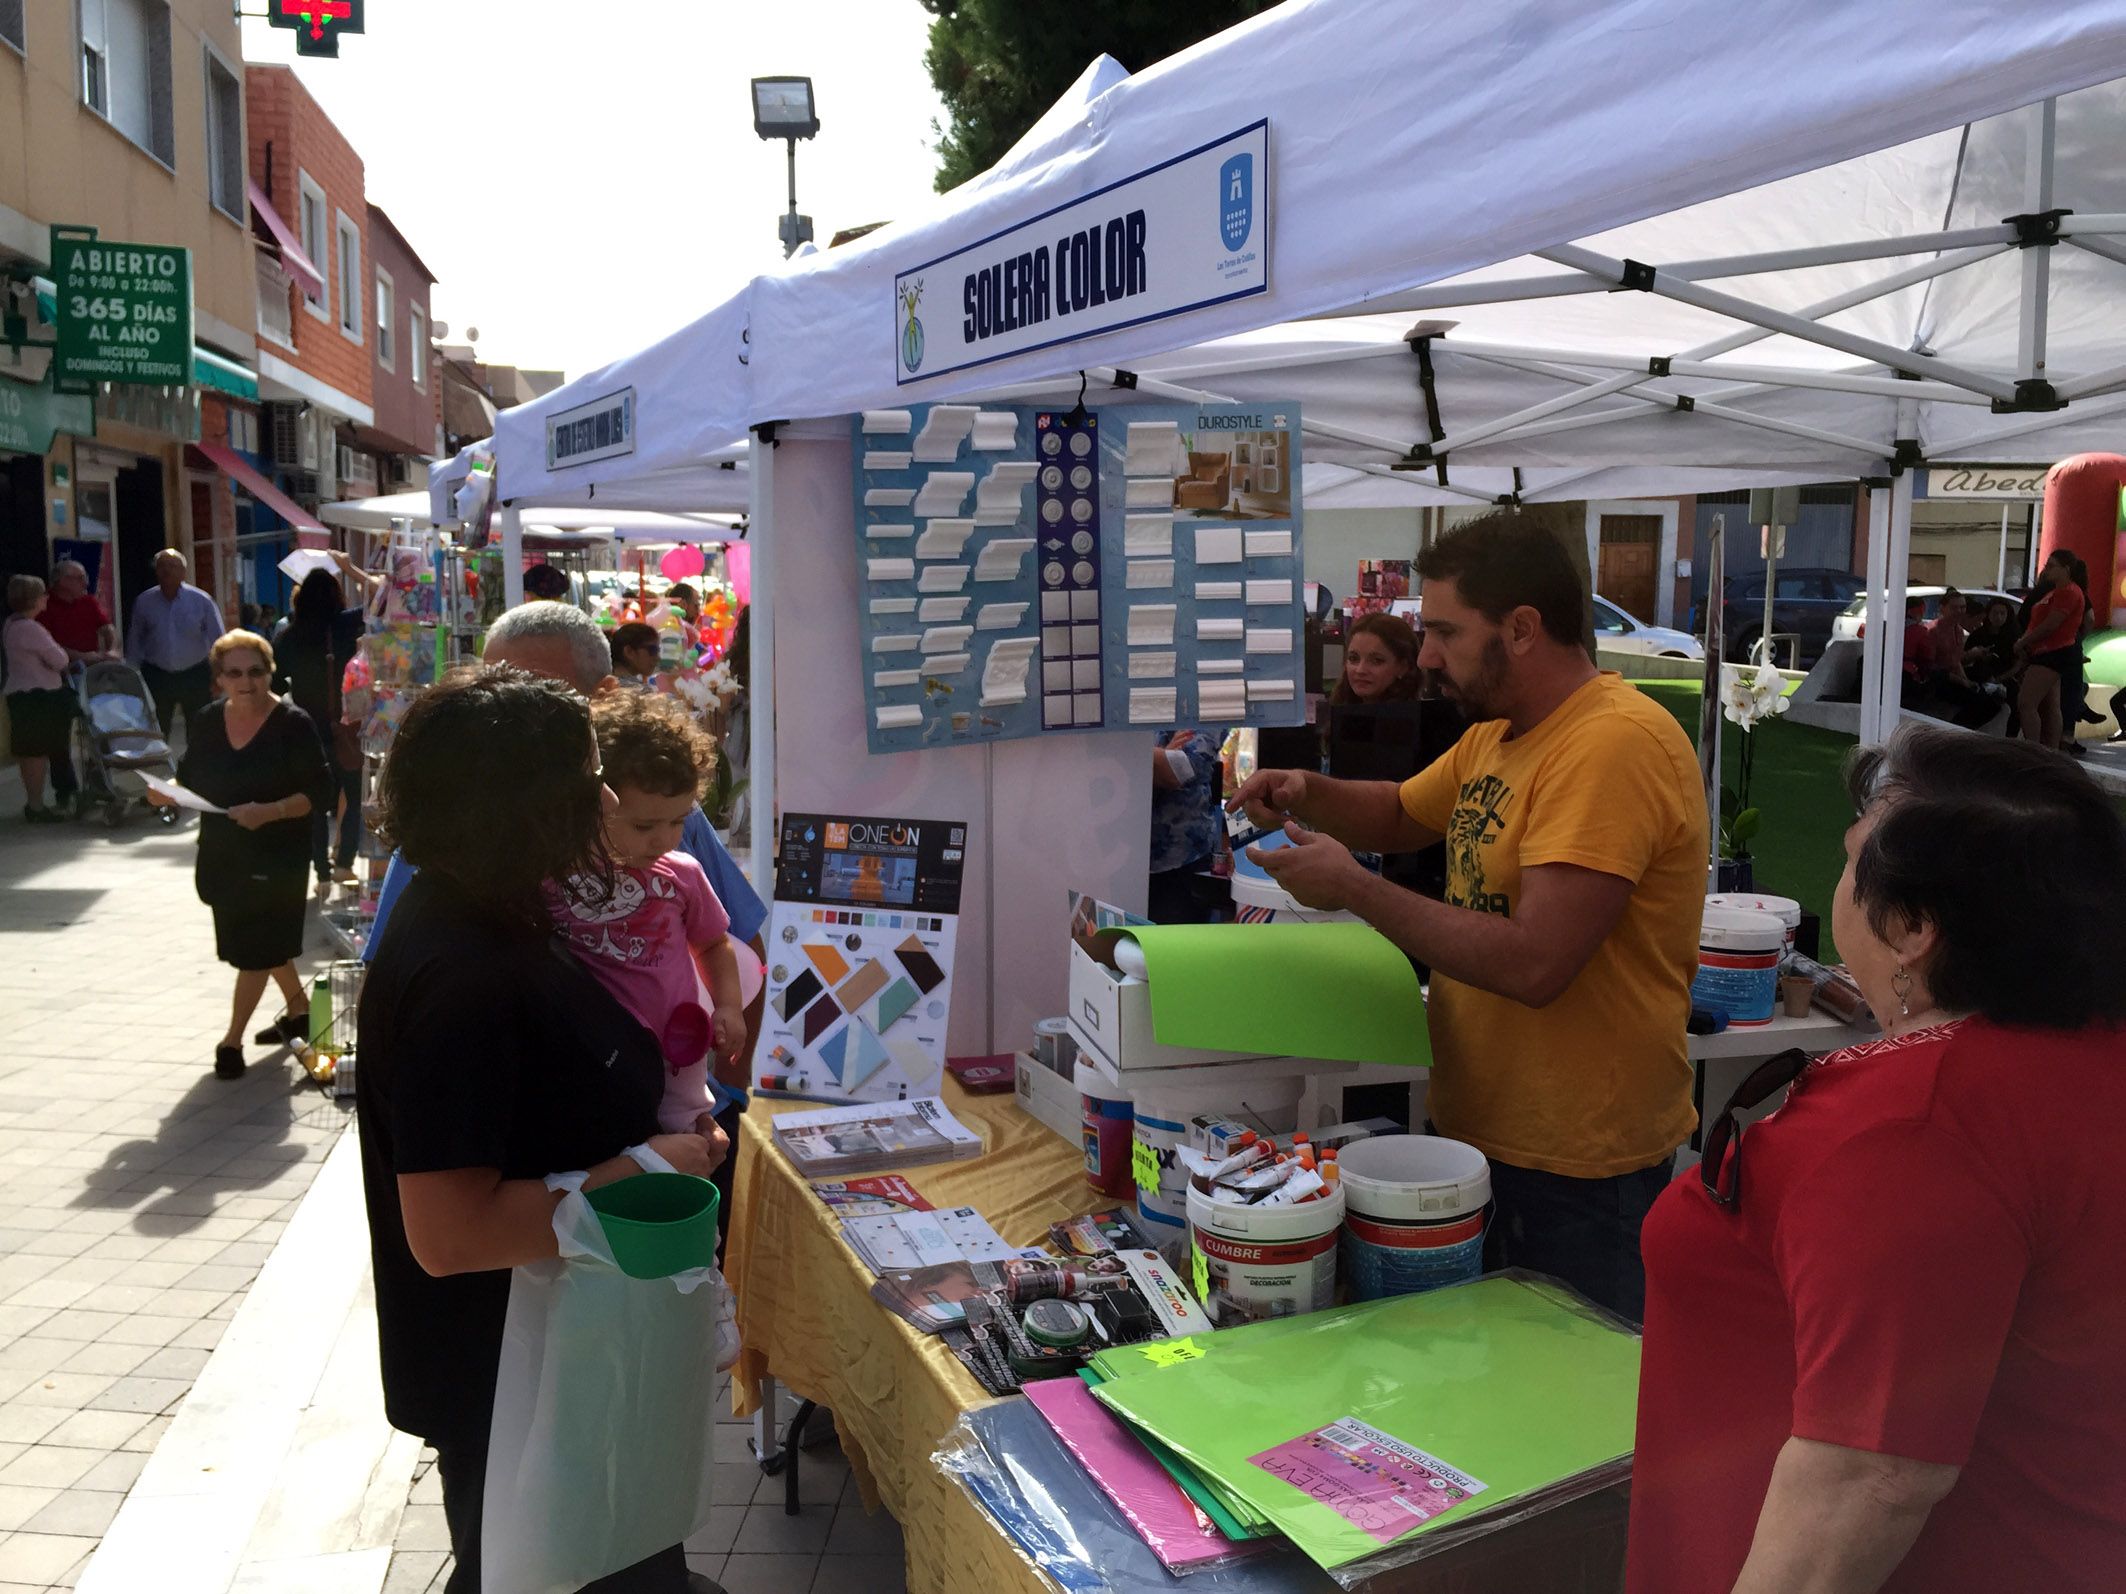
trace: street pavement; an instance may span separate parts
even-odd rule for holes
[[[414,1594],[442,1587],[451,1566],[433,1459],[383,1425],[374,1369],[374,1328],[353,1141],[351,1104],[324,1095],[284,1051],[250,1046],[251,1071],[233,1083],[211,1077],[212,1049],[226,1022],[231,976],[213,957],[211,920],[191,888],[195,832],[136,812],[119,828],[25,825],[19,781],[0,771],[0,1591],[125,1588]],[[689,1546],[689,1564],[737,1594],[901,1594],[901,1542],[890,1515],[867,1517],[832,1446],[804,1457],[801,1515],[783,1516],[781,1479],[763,1479],[746,1448],[751,1426],[724,1417],[716,1434],[716,1511]],[[305,973],[333,956],[313,915]],[[270,991],[250,1029],[278,1010]]]

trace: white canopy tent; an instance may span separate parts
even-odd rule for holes
[[[751,425],[975,394],[1029,395],[1043,384],[1127,367],[1150,393],[1289,394],[1302,402],[1313,459],[1398,491],[1488,500],[1519,471],[1523,497],[1689,491],[1699,485],[1877,475],[1937,445],[1974,458],[2029,457],[2014,437],[2081,423],[2096,387],[2066,414],[1989,415],[1991,399],[2016,396],[2029,348],[1994,375],[1909,344],[1956,303],[1939,252],[2008,251],[2000,216],[2052,208],[2033,165],[1943,130],[2126,74],[2126,4],[2063,0],[2038,10],[1998,0],[1787,0],[1743,14],[1713,0],[1508,0],[1431,17],[1420,35],[1394,0],[1295,0],[1128,80],[1100,62],[997,170],[941,198],[932,211],[766,277],[671,338],[504,417],[498,439],[504,499],[595,476],[598,501],[703,458]],[[847,430],[796,428],[752,442],[755,561],[755,766],[755,876],[765,878],[774,801],[951,817],[980,790],[988,822],[967,876],[1027,920],[1063,885],[1141,879],[1143,840],[1127,845],[1149,779],[1130,737],[1093,737],[864,759],[850,661],[820,639],[852,629]],[[1273,266],[1268,292],[919,380],[897,381],[894,278],[1266,117]],[[631,456],[546,473],[544,419],[619,387],[635,387],[640,429]],[[1890,158],[1767,205],[1763,193],[1711,215],[1717,197],[1916,140],[1906,158],[1948,173],[1948,186],[1914,186],[1919,168]],[[1567,290],[1422,285],[1480,270],[1485,280],[1531,273],[1491,263],[1538,248],[1581,279]],[[1981,170],[2023,174],[2016,201],[1965,236],[1950,201]],[[991,923],[985,906],[962,931],[988,973],[1032,943]],[[1892,308],[1821,349],[1806,314],[1837,315],[1833,294]],[[1008,1034],[1033,991],[990,1000],[959,1049]],[[807,725],[778,756],[773,681],[807,707]],[[1402,340],[1416,314],[1462,323],[1421,341],[1438,405],[1427,406],[1419,354]],[[2069,220],[2070,248],[2107,253],[2113,214]],[[1718,359],[1742,327],[1781,333],[1746,362]],[[1630,248],[1668,271],[1624,271],[1616,233],[1653,228]],[[1783,299],[1761,279],[1774,266],[1820,273]],[[1371,310],[1394,315],[1257,330],[1272,321]],[[2018,290],[2051,254],[2036,246],[2011,261]],[[1446,454],[1446,480],[1393,467],[1427,462],[1418,444]],[[1737,299],[1713,299],[1704,282],[1736,276]],[[1882,51],[1882,38],[1925,38],[1925,50]],[[1013,803],[1007,817],[988,793],[1008,776]],[[1041,762],[1069,747],[1069,781]],[[798,646],[777,649],[778,622],[797,626]],[[1610,396],[1584,396],[1603,372],[1616,377]],[[1735,93],[1736,84],[1778,83],[1777,94]],[[1037,865],[1010,855],[1021,830]],[[1887,523],[1870,546],[1888,559]]]

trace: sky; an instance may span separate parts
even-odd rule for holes
[[[708,310],[782,258],[776,223],[788,204],[785,146],[761,141],[751,128],[751,76],[811,75],[822,132],[797,148],[799,209],[812,216],[821,248],[838,228],[908,216],[933,201],[935,123],[946,119],[921,63],[930,19],[917,0],[604,0],[368,0],[365,35],[344,38],[338,60],[297,61],[291,34],[251,19],[242,24],[248,60],[288,63],[365,161],[367,197],[386,211],[438,279],[431,309],[457,342],[474,326],[483,359],[577,375],[650,343]]]

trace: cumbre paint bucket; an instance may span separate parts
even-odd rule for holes
[[[1128,1198],[1136,1193],[1132,1170],[1132,1146],[1135,1113],[1131,1096],[1081,1058],[1075,1063],[1074,1080],[1082,1105],[1081,1123],[1087,1181],[1094,1190],[1109,1197]]]
[[[1339,1232],[1345,1217],[1345,1195],[1334,1185],[1320,1199],[1272,1206],[1217,1202],[1193,1185],[1187,1192],[1187,1215],[1194,1245],[1204,1260],[1204,1309],[1218,1327],[1320,1311],[1334,1304]]]
[[[1783,957],[1789,959],[1795,954],[1802,910],[1798,900],[1752,892],[1709,894],[1705,899],[1707,907],[1771,914],[1782,922],[1785,939]]]
[[[1346,1284],[1354,1301],[1417,1293],[1474,1280],[1481,1275],[1485,1211],[1491,1196],[1489,1165],[1482,1151],[1465,1143],[1433,1135],[1392,1135],[1365,1139],[1344,1147],[1338,1156],[1339,1179],[1347,1204],[1342,1243]]]
[[[1786,928],[1773,914],[1708,905],[1704,911],[1701,932],[1699,968],[1690,990],[1693,1007],[1726,1015],[1729,1028],[1769,1025],[1776,1007],[1778,971],[1787,951]]]
[[[1189,1176],[1175,1154],[1185,1141],[1189,1118],[1200,1113],[1232,1119],[1260,1133],[1283,1134],[1295,1128],[1304,1078],[1291,1078],[1220,1082],[1214,1078],[1197,1088],[1166,1085],[1135,1091],[1132,1153],[1138,1212],[1148,1235],[1161,1245],[1184,1234]],[[1202,1071],[1214,1076],[1220,1071],[1214,1066]]]

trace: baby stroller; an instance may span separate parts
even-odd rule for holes
[[[105,660],[86,664],[79,683],[81,713],[74,730],[85,800],[100,806],[106,827],[116,829],[133,801],[142,797],[146,789],[137,772],[146,771],[176,779],[172,753],[160,730],[155,704],[141,676],[128,662]],[[161,823],[173,826],[179,815],[175,808],[156,810]]]

